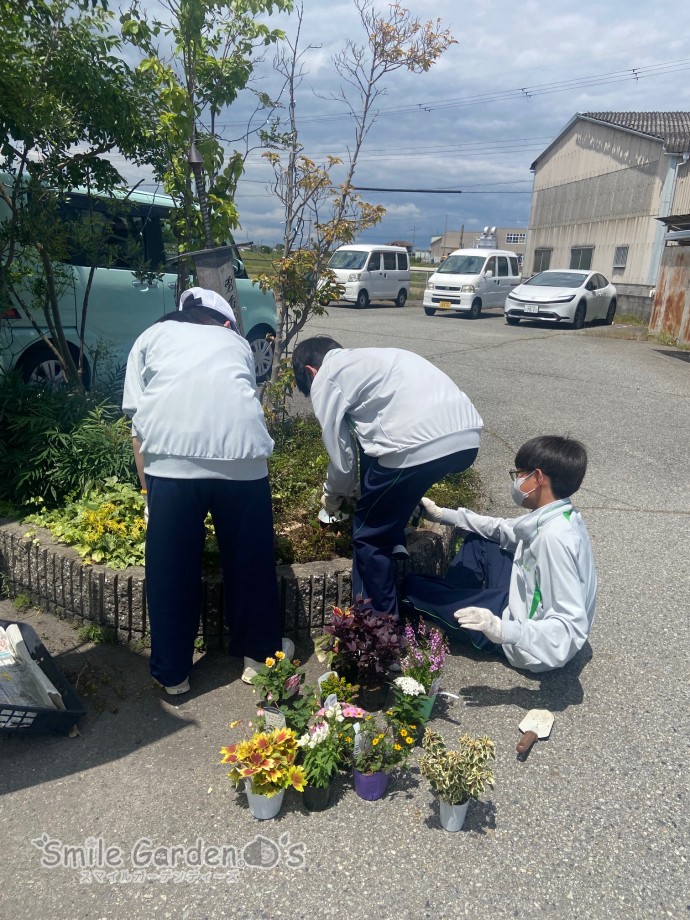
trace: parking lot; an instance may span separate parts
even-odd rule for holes
[[[647,340],[633,327],[587,327],[581,331],[505,324],[498,309],[473,320],[451,315],[425,316],[419,302],[403,307],[333,305],[307,328],[351,346],[403,347],[424,355],[452,377],[476,405],[486,424],[478,461],[487,513],[512,515],[509,473],[517,446],[536,433],[570,434],[586,442],[590,457],[588,475],[575,500],[591,532],[599,578],[599,604],[593,632],[583,652],[561,672],[531,676],[456,649],[443,679],[450,696],[433,724],[451,741],[457,733],[487,734],[497,742],[496,788],[470,807],[465,832],[443,833],[433,797],[416,769],[392,785],[392,794],[378,803],[361,802],[343,779],[336,804],[325,813],[307,814],[294,795],[277,821],[258,825],[227,783],[217,750],[231,739],[230,720],[252,718],[252,692],[238,681],[239,668],[220,655],[201,662],[191,696],[167,701],[148,682],[144,656],[120,647],[83,648],[67,625],[33,613],[30,620],[65,664],[80,660],[102,678],[100,711],[91,705],[79,739],[0,739],[3,859],[3,914],[17,918],[289,918],[449,918],[651,918],[689,916],[690,764],[690,365],[688,354]],[[141,884],[83,883],[76,870],[42,868],[35,841],[44,834],[72,845],[94,836],[128,851],[141,837],[164,845],[226,842],[245,846],[256,834],[305,844],[305,865],[291,869],[283,860],[266,869],[244,869],[234,881],[211,879],[193,886],[151,879]],[[535,748],[525,763],[516,762],[517,726],[526,710],[537,707],[556,713],[552,737]],[[321,669],[311,656],[309,678]],[[0,617],[13,609],[3,601]]]

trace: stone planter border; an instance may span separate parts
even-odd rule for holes
[[[49,532],[38,528],[0,519],[0,573],[5,593],[11,597],[25,593],[36,607],[59,616],[98,624],[111,629],[121,641],[144,640],[148,634],[144,568],[140,566],[118,571],[102,565],[85,565],[73,548],[52,542]],[[351,602],[350,559],[337,559],[332,561],[280,566],[276,569],[285,635],[300,637],[320,634],[325,624],[331,621],[333,606],[348,606]],[[429,526],[408,536],[409,560],[398,565],[400,580],[409,572],[441,574],[449,563],[453,539],[452,528]],[[221,648],[224,641],[222,579],[213,572],[204,578],[200,635],[208,649]]]

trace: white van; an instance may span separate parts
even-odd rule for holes
[[[491,249],[461,249],[452,252],[429,278],[424,294],[423,304],[426,315],[433,316],[437,310],[461,312],[467,312],[471,318],[478,318],[483,307],[503,307],[510,291],[521,282],[518,258],[514,252]]]
[[[337,281],[344,289],[341,299],[355,304],[361,308],[366,307],[371,301],[391,300],[395,302],[396,306],[403,307],[408,297],[410,286],[410,273],[409,254],[404,247],[387,245],[352,244],[342,246],[334,252],[327,267],[334,272]]]

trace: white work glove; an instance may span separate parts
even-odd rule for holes
[[[423,497],[420,502],[422,510],[422,517],[427,520],[436,523],[442,523],[442,513],[443,509],[431,500],[425,497]]]
[[[339,510],[344,499],[344,496],[334,495],[324,492],[321,498],[320,505],[326,510],[329,515],[332,515]]]
[[[501,619],[485,608],[471,606],[457,610],[454,615],[459,625],[465,628],[482,632],[493,644],[503,644],[504,637]]]

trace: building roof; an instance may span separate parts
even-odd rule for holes
[[[690,111],[665,112],[593,112],[577,113],[531,165],[533,171],[539,162],[572,127],[580,119],[606,124],[641,135],[657,139],[663,143],[666,153],[682,153],[690,151]]]
[[[583,117],[606,123],[633,131],[640,134],[661,139],[668,153],[682,153],[690,150],[690,111],[661,112],[593,112],[581,113]]]

